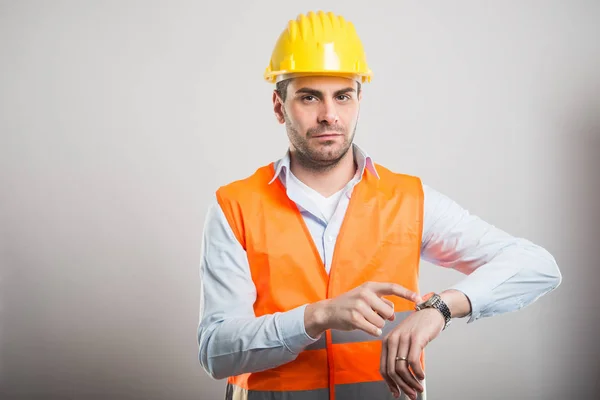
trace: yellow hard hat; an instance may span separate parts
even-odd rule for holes
[[[266,81],[273,83],[291,76],[308,75],[321,75],[350,76],[362,82],[370,82],[372,78],[372,73],[367,64],[364,49],[352,23],[330,12],[326,13],[322,11],[315,13],[311,11],[305,15],[301,14],[294,20],[290,20],[285,30],[280,34],[272,54],[270,62],[264,73],[264,77]]]

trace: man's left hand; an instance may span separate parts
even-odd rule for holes
[[[383,338],[382,345],[380,371],[395,397],[399,396],[398,388],[411,398],[416,399],[416,391],[422,392],[424,389],[420,382],[425,378],[421,363],[421,354],[426,345],[438,336],[443,329],[445,321],[443,316],[437,309],[425,309],[413,313]],[[407,357],[406,361],[400,359],[396,361],[396,357]]]

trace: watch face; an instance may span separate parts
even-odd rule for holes
[[[418,309],[422,309],[430,307],[434,304],[435,304],[436,299],[435,292],[430,292],[422,296],[423,302],[419,304],[418,304],[416,308]]]
[[[428,296],[427,297],[424,303],[425,303],[426,306],[430,306],[434,305],[437,301],[439,296],[434,293],[430,293],[426,295]]]

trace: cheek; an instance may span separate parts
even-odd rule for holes
[[[351,109],[353,110],[348,110],[340,115],[344,126],[350,129],[351,128],[356,124],[358,118],[358,114],[355,109]]]
[[[313,114],[310,110],[296,108],[298,109],[291,109],[288,117],[290,124],[300,132],[306,132],[310,128],[315,126],[316,116],[313,116]]]

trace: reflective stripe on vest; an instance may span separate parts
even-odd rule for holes
[[[220,188],[217,192],[217,199],[236,237],[246,252],[257,295],[254,307],[255,316],[287,311],[305,304],[336,297],[368,281],[394,282],[418,293],[418,283],[423,210],[422,184],[417,177],[394,173],[378,165],[379,180],[366,169],[362,179],[355,187],[336,242],[330,274],[326,273],[322,260],[298,208],[287,196],[285,188],[278,179],[269,184],[274,172],[273,163],[257,170],[252,176]],[[366,394],[367,387],[376,394],[382,388],[382,398],[392,398],[379,371],[381,348],[381,340],[358,330],[349,332],[329,330],[318,341],[300,353],[293,361],[265,371],[242,374],[228,379],[228,395],[232,398],[247,398],[292,399],[352,399],[351,390]],[[394,296],[384,296],[394,304],[397,320],[385,322],[384,335],[414,310],[413,302]],[[421,363],[424,369],[424,355],[421,353]]]

